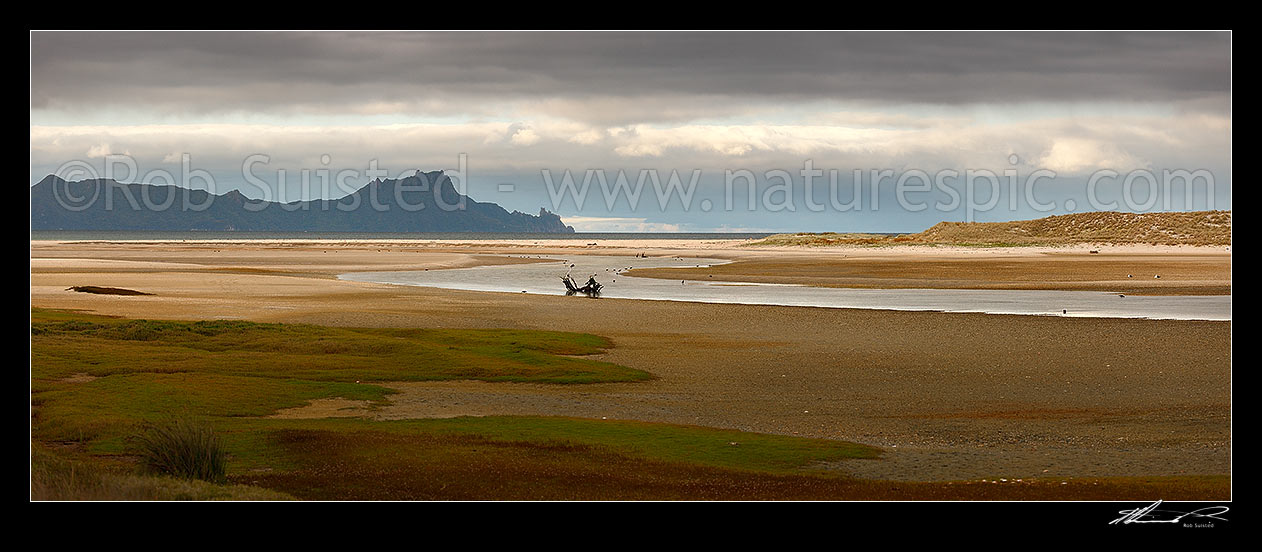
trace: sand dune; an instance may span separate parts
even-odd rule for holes
[[[920,233],[892,236],[869,234],[777,234],[752,245],[805,245],[810,246],[927,244],[968,245],[1134,244],[1227,246],[1231,244],[1231,211],[1202,211],[1198,212],[1127,213],[1115,212],[1093,212],[1052,216],[1035,220],[1004,222],[942,222]]]

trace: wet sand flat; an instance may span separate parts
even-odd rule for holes
[[[1024,256],[939,254],[928,252],[919,256],[874,255],[860,251],[839,255],[821,255],[787,258],[783,255],[754,256],[723,265],[704,268],[657,268],[632,270],[628,275],[673,280],[682,279],[812,285],[826,287],[899,289],[1000,289],[1098,291],[1142,295],[1229,295],[1231,291],[1231,257],[1226,251],[1174,252],[1159,254],[1140,252],[1104,252],[1095,254],[1080,250],[1054,251],[1041,250]]]
[[[386,418],[500,414],[543,414],[636,419],[851,440],[884,447],[886,458],[839,467],[867,477],[928,480],[994,476],[1222,474],[1230,472],[1230,322],[1087,319],[685,303],[459,291],[340,281],[332,276],[343,271],[424,269],[498,262],[503,247],[382,248],[381,244],[199,245],[75,244],[32,242],[31,305],[131,317],[189,319],[227,318],[349,326],[519,328],[591,332],[611,338],[616,346],[602,359],[651,372],[658,378],[644,383],[559,386],[458,382],[399,384],[391,405],[369,414]],[[136,289],[156,295],[127,297],[67,292],[73,284]],[[701,250],[697,255],[740,259],[779,253]],[[518,263],[559,248],[509,248]],[[810,253],[784,252],[785,259],[812,258]],[[989,252],[993,256],[1030,253]]]

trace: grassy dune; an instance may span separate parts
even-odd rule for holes
[[[987,223],[942,222],[920,233],[892,236],[865,234],[810,233],[778,234],[750,244],[756,246],[907,245],[1006,246],[1092,244],[1221,245],[1231,245],[1231,211],[1202,211],[1197,212],[1141,213],[1101,212],[1079,213],[1022,221]]]

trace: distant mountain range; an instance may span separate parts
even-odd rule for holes
[[[249,199],[236,190],[220,195],[180,187],[122,183],[104,179],[69,182],[51,174],[31,189],[31,230],[286,231],[361,232],[509,232],[574,233],[574,228],[565,225],[559,216],[541,208],[538,215],[507,211],[495,203],[479,203],[457,192],[448,175],[441,171],[417,174],[403,179],[376,180],[339,199],[280,203]]]

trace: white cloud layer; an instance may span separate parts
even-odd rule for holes
[[[459,153],[468,153],[471,170],[492,172],[642,168],[691,170],[796,169],[808,158],[822,169],[878,168],[935,170],[942,169],[1007,169],[1011,153],[1019,156],[1021,168],[1045,168],[1067,175],[1083,175],[1104,167],[1122,171],[1152,166],[1178,168],[1226,167],[1230,162],[1230,118],[1198,113],[1103,116],[1064,116],[1022,120],[989,121],[974,117],[946,117],[906,122],[902,113],[842,114],[848,125],[828,113],[808,114],[795,122],[656,125],[597,127],[566,120],[546,119],[518,122],[417,123],[382,125],[186,124],[158,124],[123,126],[31,126],[32,178],[47,167],[78,159],[100,160],[104,155],[123,153],[134,156],[142,169],[179,162],[181,153],[190,153],[194,167],[235,173],[250,154],[269,155],[271,169],[365,168],[373,158],[388,171],[453,167]],[[333,159],[328,166],[320,161],[325,153]]]

